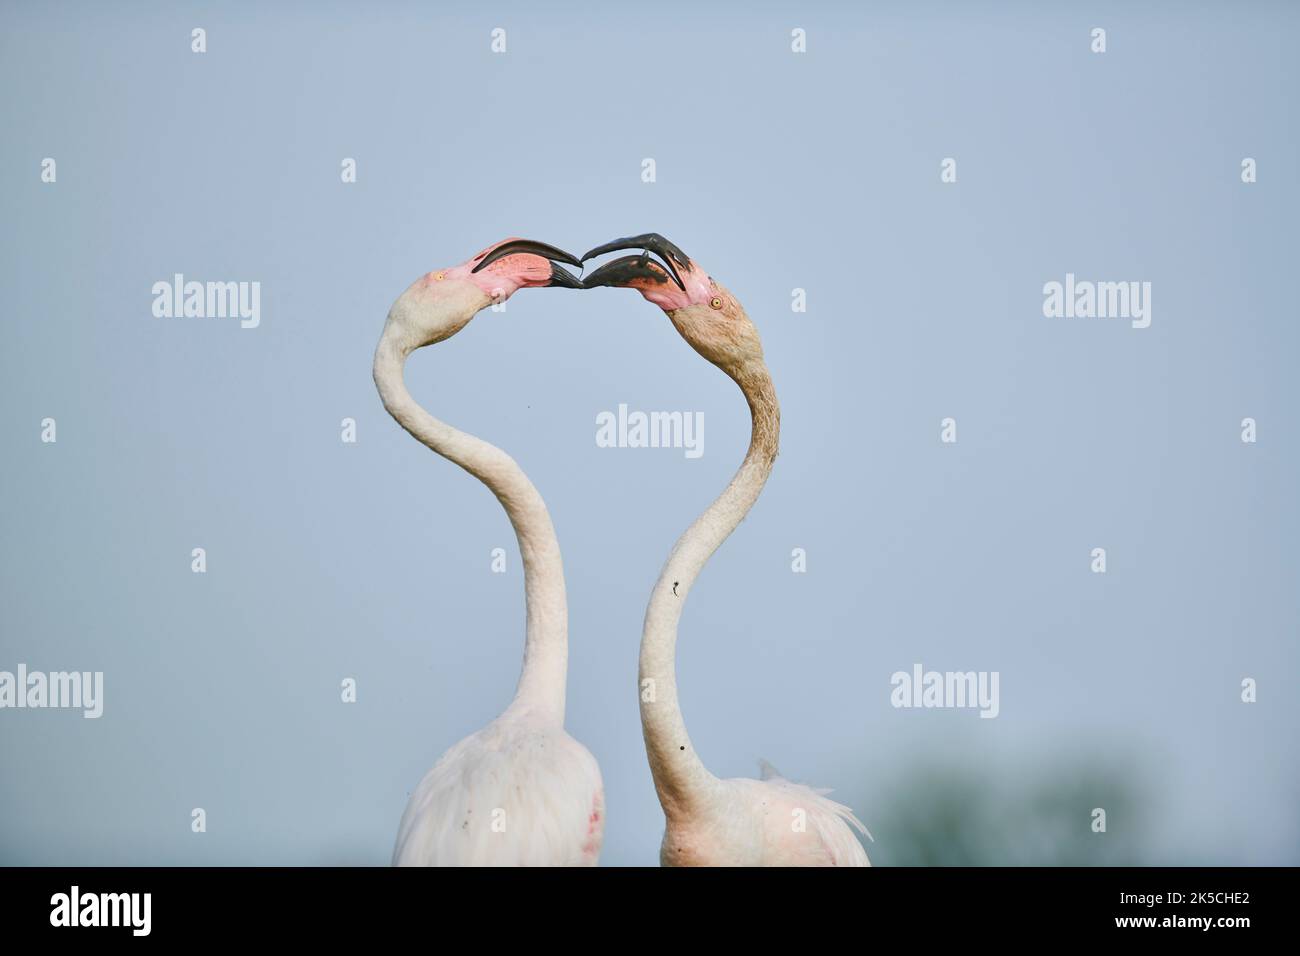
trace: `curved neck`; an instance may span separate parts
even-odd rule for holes
[[[543,499],[515,461],[500,448],[439,421],[415,402],[404,385],[403,372],[405,361],[414,348],[394,323],[388,322],[374,357],[374,379],[386,410],[414,438],[478,478],[492,491],[504,508],[516,534],[522,559],[526,602],[526,638],[523,667],[511,711],[530,711],[563,725],[567,663],[567,609],[562,560],[555,532]]]
[[[686,731],[678,699],[675,675],[675,650],[679,620],[690,589],[707,561],[753,507],[769,476],[778,450],[780,414],[776,393],[762,359],[728,372],[745,394],[752,416],[751,442],[743,462],[728,486],[677,541],[655,586],[646,612],[640,654],[640,709],[647,754],[660,801],[667,816],[686,814],[708,797],[717,782],[694,751]]]

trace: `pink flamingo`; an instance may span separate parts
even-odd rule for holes
[[[826,792],[785,780],[767,762],[761,762],[762,779],[719,779],[709,772],[692,747],[677,698],[675,652],[679,619],[693,583],[709,558],[749,512],[766,483],[779,449],[780,411],[757,331],[737,299],[673,244],[655,233],[612,241],[587,252],[582,261],[611,251],[634,248],[643,253],[614,260],[589,275],[583,285],[632,287],[665,312],[678,332],[699,354],[733,378],[745,396],[753,422],[748,452],[730,484],[677,541],[653,590],[646,613],[640,651],[640,709],[647,756],[666,821],[660,859],[664,865],[868,866],[867,854],[850,827],[866,830],[848,808],[825,797]],[[654,251],[663,263],[649,258]]]
[[[511,457],[494,446],[434,418],[413,400],[402,381],[405,361],[414,350],[450,338],[487,305],[503,302],[520,288],[554,286],[581,288],[581,283],[554,260],[580,265],[573,256],[546,244],[510,238],[492,246],[461,265],[428,273],[413,283],[392,305],[374,359],[374,379],[387,412],[413,437],[487,484],[505,509],[517,536],[523,564],[526,600],[526,633],[523,668],[513,701],[495,721],[451,747],[420,782],[412,794],[401,821],[393,855],[393,865],[596,865],[604,830],[603,786],[597,762],[588,750],[564,731],[567,656],[567,607],[561,554],[550,517],[539,493]]]

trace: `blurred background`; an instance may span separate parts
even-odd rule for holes
[[[1279,864],[1299,862],[1296,356],[1297,9],[1284,3],[1046,4],[641,4],[592,10],[575,3],[4,4],[0,46],[0,280],[7,314],[0,363],[0,669],[103,671],[105,713],[0,709],[0,864],[386,864],[407,795],[443,750],[505,708],[517,677],[523,634],[522,578],[509,522],[487,489],[411,440],[381,408],[369,360],[391,301],[415,278],[514,234],[582,251],[620,234],[663,231],[736,294],[760,329],[783,408],[782,453],[763,498],[701,576],[683,618],[677,669],[693,743],[717,775],[754,776],[759,757],[850,804],[873,832],[876,864]],[[636,700],[636,652],[646,597],[672,542],[728,481],[748,443],[748,411],[734,385],[682,343],[663,315],[629,291],[526,291],[408,364],[410,390],[434,414],[509,450],[546,497],[564,549],[571,618],[568,730],[600,759],[608,798],[604,865],[655,865],[663,824],[643,755]],[[1089,280],[1152,282],[1152,322],[1044,318],[1042,286],[1070,273]],[[178,272],[195,281],[260,281],[262,321],[154,318],[151,287]],[[1000,673],[1000,714],[890,706],[892,673],[926,669]],[[596,447],[596,416],[619,407],[704,413],[704,451]],[[1244,417],[1258,421],[1258,442],[1240,441]],[[957,443],[940,442],[942,419],[956,420]],[[1257,160],[1258,182],[1241,182],[1244,157]],[[491,572],[493,548],[507,550],[507,573]],[[940,182],[943,159],[957,160],[957,182]],[[42,159],[57,160],[57,182],[41,182]],[[40,441],[44,418],[57,420],[57,443]]]

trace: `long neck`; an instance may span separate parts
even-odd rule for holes
[[[687,814],[709,795],[718,782],[693,750],[679,705],[675,674],[675,651],[679,620],[690,589],[707,561],[751,509],[769,477],[778,449],[780,417],[778,401],[767,370],[761,359],[730,373],[746,397],[752,416],[751,440],[745,459],[727,487],[677,541],[656,584],[647,609],[640,652],[639,677],[642,725],[649,763],[665,815]]]
[[[404,364],[413,348],[395,324],[388,323],[374,357],[374,379],[385,408],[404,429],[429,448],[468,471],[486,485],[502,504],[515,532],[522,557],[526,602],[526,636],[523,667],[511,711],[528,711],[563,725],[567,663],[567,608],[562,561],[557,539],[543,499],[515,461],[500,448],[439,421],[417,404],[403,384]]]

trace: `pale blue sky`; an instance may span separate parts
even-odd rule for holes
[[[1200,863],[1297,862],[1297,742],[1297,330],[1295,301],[1297,10],[1284,4],[859,4],[745,4],[743,14],[668,3],[591,11],[578,4],[5,4],[0,42],[0,267],[8,320],[0,362],[0,668],[104,670],[104,714],[0,710],[0,863],[386,863],[407,793],[444,749],[500,712],[514,688],[523,636],[522,584],[510,526],[487,490],[407,437],[381,409],[369,363],[389,304],[414,277],[514,234],[578,251],[622,234],[661,230],[737,294],[760,329],[783,408],[782,456],[759,506],[707,568],[684,616],[678,668],[692,740],[716,774],[754,775],[758,757],[853,804],[889,856],[888,801],[919,764],[960,758],[1012,790],[1048,762],[1127,754],[1151,780],[1143,838],[1153,859]],[[568,727],[600,760],[607,788],[606,864],[654,864],[663,824],[642,751],[635,694],[636,646],[648,591],[675,537],[730,478],[748,439],[747,409],[731,382],[688,349],[659,312],[625,291],[527,291],[409,364],[411,392],[435,414],[508,449],[547,498],[564,550],[572,619]],[[1001,715],[892,709],[889,676],[919,662],[929,669],[1000,671]],[[193,279],[261,282],[261,325],[152,317],[150,286],[179,272]],[[1041,286],[1065,277],[1152,282],[1153,324],[1044,318]],[[619,406],[704,413],[705,451],[597,448],[594,418]],[[492,548],[508,548],[510,573],[490,574]],[[1089,573],[1090,550],[1108,548],[1108,574]],[[1239,702],[1241,678],[1259,680],[1259,703]],[[939,443],[940,419],[958,420],[958,444]],[[358,444],[339,442],[340,419],[358,420]],[[938,182],[943,157],[958,159],[958,183]],[[339,182],[341,158],[357,158],[359,182]],[[42,418],[58,419],[58,444],[39,442]],[[1259,421],[1258,444],[1238,440],[1244,416]],[[1108,53],[1089,52],[1094,26],[1108,29]],[[343,677],[358,680],[358,703],[338,701]],[[790,53],[791,28],[807,29],[808,53]],[[790,573],[791,548],[807,549],[808,573]],[[1258,159],[1259,182],[1239,181],[1244,156]],[[39,181],[41,158],[57,159],[57,184]],[[190,833],[192,807],[208,811],[208,833]],[[194,26],[207,28],[207,54],[189,52]],[[202,546],[209,572],[190,573],[190,549]],[[508,54],[488,50],[496,26],[507,29]],[[808,312],[790,311],[792,288],[807,289]],[[658,182],[641,183],[642,158],[656,159]]]

